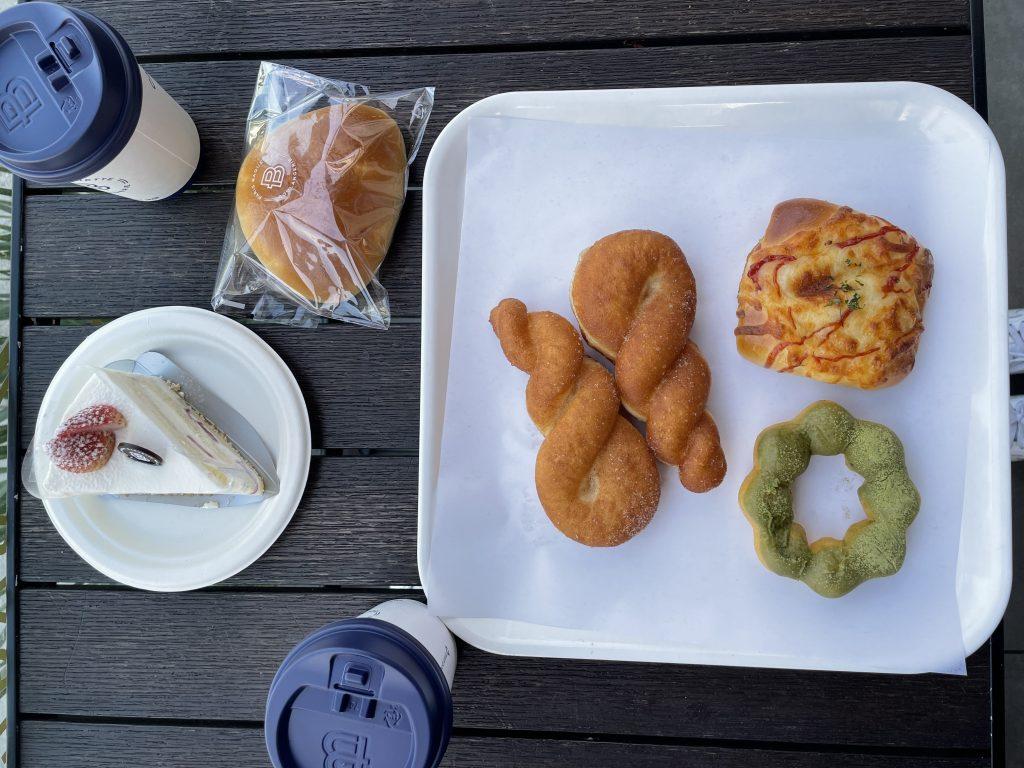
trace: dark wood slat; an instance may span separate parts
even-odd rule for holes
[[[453,116],[470,104],[489,95],[512,90],[720,85],[781,82],[916,80],[936,85],[970,101],[972,91],[970,37],[964,36],[665,47],[633,49],[366,57],[289,60],[285,62],[322,76],[365,83],[375,89],[393,89],[429,85],[437,86],[435,106],[423,145],[411,176],[413,185],[419,182],[423,163],[434,138]],[[234,183],[242,155],[244,126],[258,69],[256,61],[147,64],[147,70],[191,113],[199,129],[203,147],[198,183]],[[745,5],[749,14],[763,3]],[[176,32],[166,38],[186,39]],[[282,6],[282,11],[297,17],[291,9]]]
[[[1004,754],[1009,756],[1008,765],[1013,766],[1015,762],[1020,762],[1020,756],[1024,755],[1024,653],[1006,653],[1004,657],[1004,691],[1003,718],[1001,731],[1004,738]]]
[[[694,768],[817,768],[824,765],[841,768],[981,768],[989,764],[985,755],[957,758],[911,757],[873,754],[867,755],[705,747],[456,735],[450,743],[442,766],[449,768],[561,768],[569,764],[593,768],[621,768],[625,766],[643,766],[647,768],[677,768],[682,765]],[[168,768],[261,768],[268,764],[262,729],[26,721],[20,728],[21,768],[121,768],[126,765]]]
[[[307,493],[288,527],[272,548],[250,567],[228,580],[226,585],[315,587],[319,586],[376,587],[419,585],[416,562],[417,460],[413,457],[329,457],[313,459]],[[19,521],[19,569],[21,582],[108,584],[112,582],[80,559],[53,528],[41,503],[26,494],[22,496]]]
[[[419,326],[415,324],[395,325],[386,333],[335,323],[311,330],[262,325],[252,328],[278,352],[293,372],[305,396],[313,430],[313,447],[344,448],[416,448],[418,439]],[[95,326],[36,326],[24,328],[21,419],[23,444],[27,445],[34,429],[39,404],[55,371]]]
[[[1004,646],[1007,651],[1024,652],[1024,559],[1021,555],[1024,550],[1024,526],[1017,521],[1013,528],[1014,576],[1011,596],[1004,620]],[[1011,469],[1012,489],[1012,498],[1016,503],[1018,511],[1024,501],[1024,462],[1014,462]]]
[[[98,194],[32,196],[26,200],[25,213],[23,315],[30,317],[113,317],[150,306],[183,305],[210,307],[225,229],[232,206],[232,190],[186,194],[162,204],[122,201]],[[418,317],[421,299],[421,193],[410,192],[389,254],[378,277],[388,291],[393,317]]]
[[[371,0],[293,0],[286,5],[272,0],[250,0],[242,6],[232,3],[211,3],[204,0],[147,0],[145,13],[124,0],[78,0],[78,6],[96,13],[123,32],[137,54],[151,56],[253,52],[282,49],[316,51],[403,47],[547,44],[571,42],[637,40],[723,34],[827,32],[933,26],[967,26],[968,0],[877,0],[869,5],[857,0],[831,0],[828,4],[807,0],[762,0],[753,4],[740,0],[698,0],[681,5],[667,0],[643,0],[625,5],[574,0],[557,3],[515,0],[462,0],[458,2],[399,0],[382,4]]]
[[[794,743],[988,749],[988,645],[968,660],[968,677],[817,673],[714,667],[611,663],[493,656],[463,645],[455,684],[456,718],[461,727],[667,737],[776,741]],[[257,721],[262,719],[266,689],[281,658],[305,633],[333,619],[357,614],[387,595],[357,594],[216,593],[154,594],[127,591],[46,589],[21,591],[20,706],[25,713]]]

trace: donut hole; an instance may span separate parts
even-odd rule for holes
[[[795,521],[805,528],[809,543],[825,537],[842,539],[850,526],[866,517],[856,492],[863,482],[862,477],[846,467],[843,456],[825,456],[813,455],[806,471],[798,477],[793,485],[793,496]]]

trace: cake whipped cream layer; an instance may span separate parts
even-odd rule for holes
[[[45,467],[40,482],[40,494],[45,498],[103,494],[257,494],[264,491],[263,478],[220,429],[185,399],[177,385],[156,377],[97,368],[64,414],[62,429],[84,411],[95,410],[95,405],[111,406],[123,416],[123,424],[111,428],[118,448],[100,468],[87,471],[65,471],[46,458],[47,450],[53,451],[54,439],[48,449],[41,440],[37,446],[39,466]],[[157,465],[138,460],[139,452],[130,449],[133,445],[157,456],[161,462]]]

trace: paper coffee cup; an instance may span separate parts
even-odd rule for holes
[[[436,768],[442,760],[452,729],[451,685],[456,664],[454,640],[442,622],[429,614],[424,604],[411,600],[392,600],[379,605],[359,617],[339,621],[319,629],[296,646],[283,661],[271,685],[266,705],[265,736],[269,756],[275,768],[320,768],[330,766]]]
[[[425,604],[416,600],[406,599],[396,599],[381,604],[361,615],[361,618],[373,618],[393,624],[416,638],[433,657],[440,667],[450,688],[452,687],[457,659],[455,642],[451,633],[441,620],[429,613]]]
[[[0,14],[0,162],[20,177],[46,184],[73,183],[136,200],[148,201],[166,198],[185,188],[195,173],[200,151],[198,133],[189,115],[139,66],[129,46],[116,31],[92,14],[47,2],[18,4]]]

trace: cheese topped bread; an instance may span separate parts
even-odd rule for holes
[[[764,235],[747,258],[739,284],[736,336],[738,352],[751,361],[767,368],[806,376],[817,380],[866,389],[890,386],[900,381],[912,370],[923,326],[923,312],[933,279],[932,254],[902,229],[881,218],[816,199],[793,199],[776,205]]]

